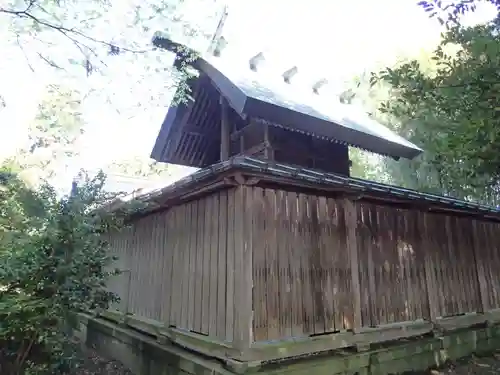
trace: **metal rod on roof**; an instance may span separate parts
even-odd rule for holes
[[[314,83],[312,87],[315,94],[319,94],[319,90],[328,83],[328,80],[324,78],[321,79]]]
[[[298,70],[297,66],[293,66],[293,67],[284,72],[282,76],[284,80],[286,83],[290,83],[290,81],[298,72]]]
[[[224,49],[226,47],[227,43],[226,39],[224,37],[220,37],[217,43],[215,48],[212,53],[214,56],[219,57]]]
[[[210,54],[214,54],[214,55],[219,57],[220,53],[227,43],[224,38],[224,40],[225,44],[219,49],[218,50],[219,44],[221,39],[223,39],[222,34],[223,28],[228,16],[228,7],[226,4],[223,9],[222,14],[217,27],[214,34],[211,42],[209,46],[208,51]],[[219,54],[215,54],[217,53],[217,50]]]
[[[250,69],[254,71],[257,71],[257,68],[260,63],[265,60],[265,58],[263,52],[259,52],[258,54],[253,57],[249,60],[250,65]]]

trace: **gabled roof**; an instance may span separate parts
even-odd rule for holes
[[[190,82],[196,97],[197,90],[205,91],[205,95],[218,96],[217,91],[226,98],[230,106],[240,118],[256,118],[273,125],[347,144],[379,154],[390,156],[396,159],[402,157],[411,159],[421,153],[422,149],[411,143],[371,118],[366,114],[352,106],[340,103],[336,97],[326,97],[314,92],[284,81],[282,76],[270,77],[257,71],[252,71],[249,66],[221,57],[208,56],[198,59],[193,64],[200,72],[200,77]],[[151,156],[155,160],[199,167],[203,167],[217,162],[217,152],[209,149],[203,151],[199,150],[200,146],[183,144],[187,137],[184,128],[202,128],[206,125],[197,122],[206,120],[189,117],[186,105],[182,104],[177,107],[169,107]],[[195,113],[201,105],[208,114],[212,133],[221,120],[218,105],[218,97],[213,97],[208,108],[206,103],[194,103]],[[166,45],[167,49],[171,48],[172,42],[158,37],[154,43],[158,46]],[[182,148],[191,150],[193,162],[189,163],[187,155],[178,154]],[[195,153],[211,155],[196,161]],[[207,141],[213,145],[207,147],[219,147],[215,142]],[[197,142],[201,145],[204,141],[198,138]]]

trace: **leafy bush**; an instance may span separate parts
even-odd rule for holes
[[[112,196],[103,192],[104,176],[100,175],[93,179],[85,178],[81,184],[74,184],[70,197],[60,198],[48,184],[34,190],[29,188],[14,175],[0,171],[0,374],[48,374],[67,373],[74,362],[71,349],[70,328],[74,312],[104,309],[119,298],[105,289],[106,279],[119,270],[110,270],[112,259],[107,253],[108,245],[101,234],[111,229],[119,229],[123,222],[118,215],[96,209],[108,201]]]

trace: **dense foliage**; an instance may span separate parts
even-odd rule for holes
[[[379,120],[424,149],[424,154],[412,160],[401,160],[381,159],[358,152],[353,152],[356,165],[353,171],[360,177],[371,178],[419,190],[454,196],[495,205],[500,204],[500,160],[498,151],[500,144],[500,40],[499,36],[500,20],[498,16],[489,23],[466,28],[460,24],[463,15],[474,10],[479,1],[446,2],[433,1],[418,3],[434,17],[440,17],[445,20],[446,26],[436,49],[411,58],[402,56],[400,64],[369,74],[363,74],[356,78],[350,90],[354,93],[354,100],[359,102]],[[498,6],[498,1],[489,1],[493,5]]]
[[[468,28],[453,26],[444,34],[441,42],[431,57],[435,67],[429,71],[417,60],[407,62],[394,69],[386,69],[379,74],[379,78],[391,85],[394,95],[393,99],[383,103],[382,110],[402,119],[406,119],[401,130],[406,135],[424,148],[429,166],[436,175],[442,192],[493,202],[496,198],[500,177],[500,158],[498,151],[500,144],[500,101],[500,58],[499,17],[489,24]]]
[[[105,231],[120,227],[122,223],[118,216],[94,210],[112,197],[102,191],[104,180],[102,173],[92,180],[87,178],[82,183],[74,184],[71,196],[60,199],[49,185],[44,185],[35,190],[30,189],[12,173],[3,170],[0,177],[0,374],[51,374],[64,373],[74,364],[69,336],[73,313],[77,311],[89,311],[106,307],[118,297],[105,289],[107,278],[120,271],[111,269],[112,261],[107,252],[108,245],[101,235]]]

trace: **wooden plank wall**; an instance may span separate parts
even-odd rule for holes
[[[462,313],[482,311],[481,294],[487,304],[486,309],[499,308],[500,267],[500,225],[452,216],[400,209],[357,201],[354,205],[356,213],[357,274],[351,274],[351,259],[347,249],[346,210],[349,205],[343,200],[253,187],[253,261],[254,341],[264,341],[328,333],[354,328],[355,316],[361,316],[361,326],[368,327],[415,320],[457,315]],[[361,303],[358,312],[354,307],[353,279],[358,284]]]
[[[145,217],[134,223],[131,228],[111,238],[112,252],[120,257],[119,265],[130,267],[129,312],[141,317],[156,320],[166,324],[230,342],[235,338],[235,323],[238,313],[236,300],[243,286],[235,270],[237,261],[242,258],[242,248],[238,243],[243,237],[242,232],[241,212],[244,212],[243,198],[236,188],[213,194],[204,198],[174,207],[166,211]],[[109,288],[122,296],[121,310],[122,309],[128,274],[119,275],[121,282],[112,281]]]

